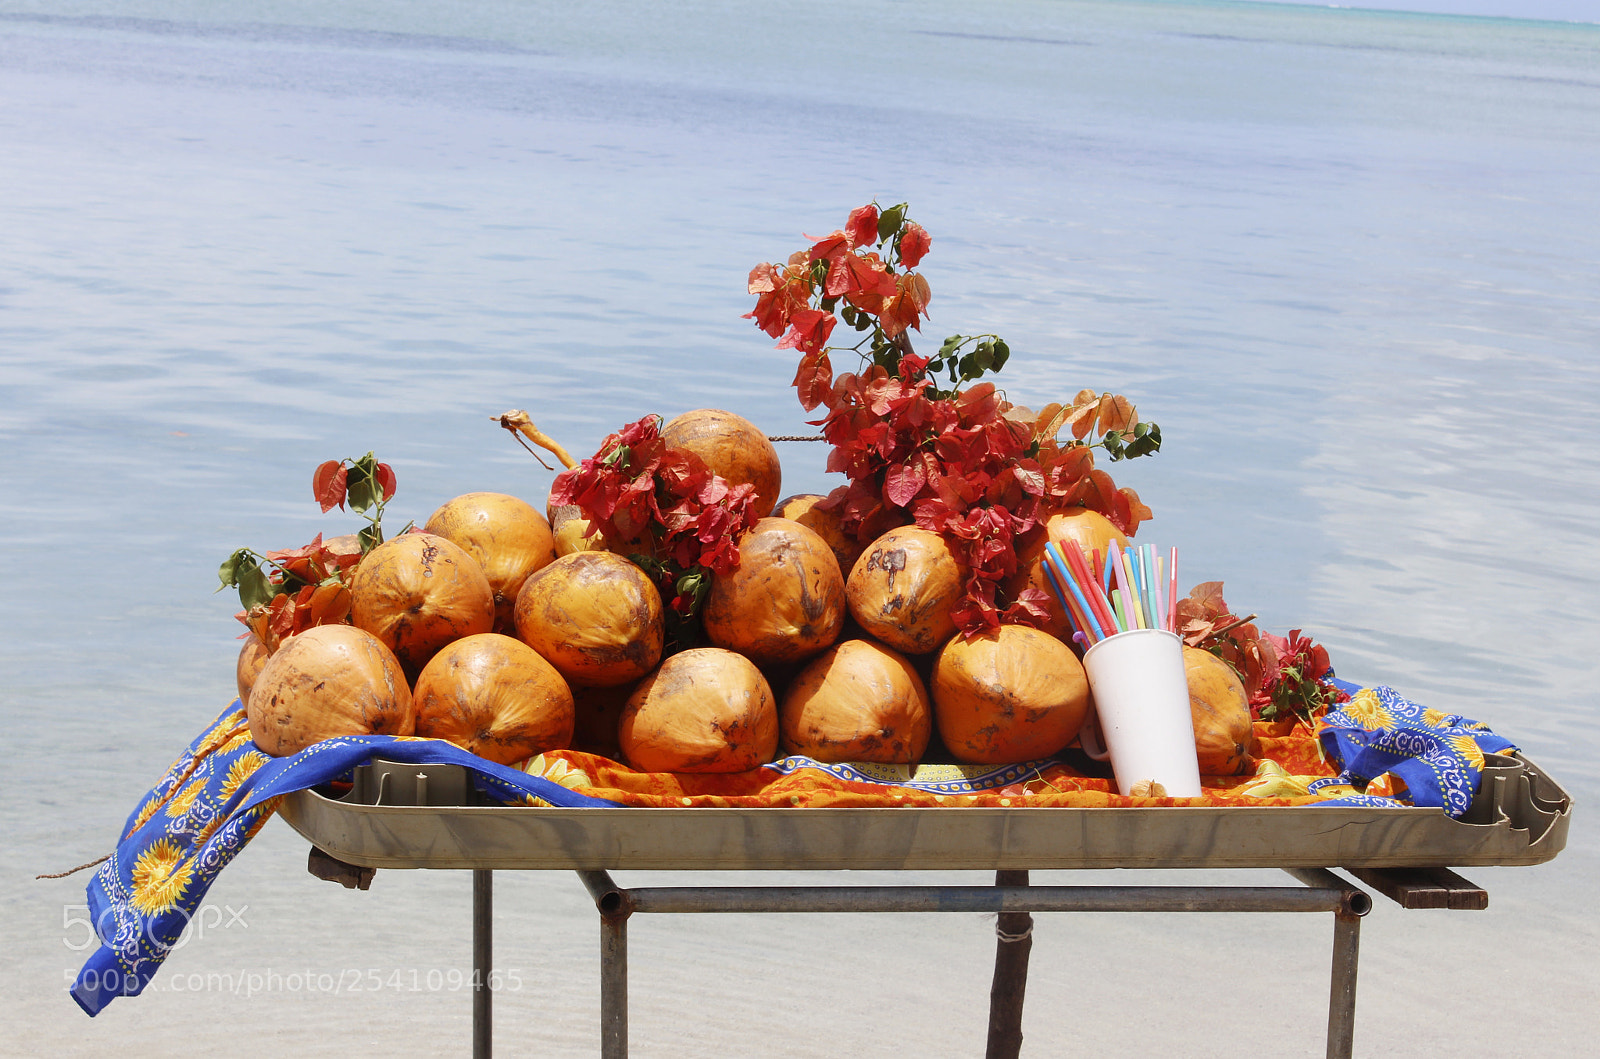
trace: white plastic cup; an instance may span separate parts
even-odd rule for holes
[[[1137,629],[1115,634],[1091,646],[1082,659],[1091,688],[1101,737],[1112,764],[1120,793],[1127,796],[1135,785],[1145,781],[1160,783],[1169,797],[1198,797],[1201,789],[1182,644],[1177,634],[1155,629]]]

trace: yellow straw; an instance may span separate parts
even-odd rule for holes
[[[1134,575],[1129,554],[1125,550],[1119,554],[1119,559],[1123,566],[1126,573],[1127,583],[1130,587],[1125,603],[1128,608],[1129,613],[1137,628],[1142,629],[1148,628],[1140,602],[1140,594],[1134,586],[1138,583]]]

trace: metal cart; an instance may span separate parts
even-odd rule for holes
[[[987,1050],[991,1059],[1018,1055],[1032,912],[1332,912],[1335,920],[1326,1054],[1332,1059],[1352,1055],[1360,919],[1373,905],[1365,886],[1408,908],[1483,909],[1488,895],[1449,868],[1488,865],[1530,865],[1550,860],[1565,847],[1572,799],[1548,774],[1526,758],[1490,755],[1478,797],[1463,821],[1433,809],[1186,807],[1158,808],[529,808],[479,804],[464,769],[376,762],[358,769],[353,789],[338,799],[308,790],[286,796],[278,811],[311,844],[314,873],[364,889],[376,867],[473,870],[474,1056],[490,1056],[492,874],[494,870],[569,869],[578,873],[595,901],[601,923],[601,1057],[623,1059],[628,1053],[627,922],[639,913],[997,912],[997,951]],[[993,870],[994,886],[748,886],[618,887],[608,872],[626,870]],[[1298,886],[1029,886],[1029,870],[1109,868],[1277,868]]]

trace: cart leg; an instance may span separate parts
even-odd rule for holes
[[[1351,910],[1341,908],[1336,914],[1332,962],[1331,985],[1326,1056],[1330,1059],[1350,1059],[1352,1054],[1359,944],[1360,916]]]
[[[1026,912],[1002,912],[998,914],[996,959],[991,991],[991,1002],[986,1059],[1018,1059],[1022,1042],[1021,1020],[1031,947],[1032,916]],[[997,871],[995,886],[1029,886],[1028,871]]]
[[[492,870],[473,869],[473,1055],[474,1059],[490,1059],[492,1044],[492,1018],[490,981],[492,966]]]
[[[602,914],[601,947],[601,997],[602,1059],[628,1059],[628,1017],[627,914]]]

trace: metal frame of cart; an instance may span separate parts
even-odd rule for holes
[[[492,874],[495,869],[571,869],[580,874],[601,918],[601,1059],[623,1059],[628,1053],[627,922],[640,913],[973,912],[999,914],[987,1053],[991,1059],[1018,1056],[1033,912],[1332,912],[1335,918],[1326,1055],[1333,1059],[1352,1055],[1360,919],[1373,905],[1367,891],[1327,870],[1336,866],[1407,908],[1482,909],[1488,894],[1441,865],[1536,864],[1552,859],[1565,845],[1571,798],[1535,764],[1519,758],[1492,778],[1464,823],[1432,810],[1185,808],[1093,809],[557,809],[472,805],[471,783],[457,766],[365,765],[345,801],[306,790],[286,796],[279,811],[311,844],[313,873],[364,888],[377,866],[473,870],[474,1056],[487,1057],[491,1051]],[[619,869],[840,869],[994,869],[994,886],[748,886],[618,887],[608,872]],[[1282,868],[1299,886],[1029,886],[1030,868]]]

